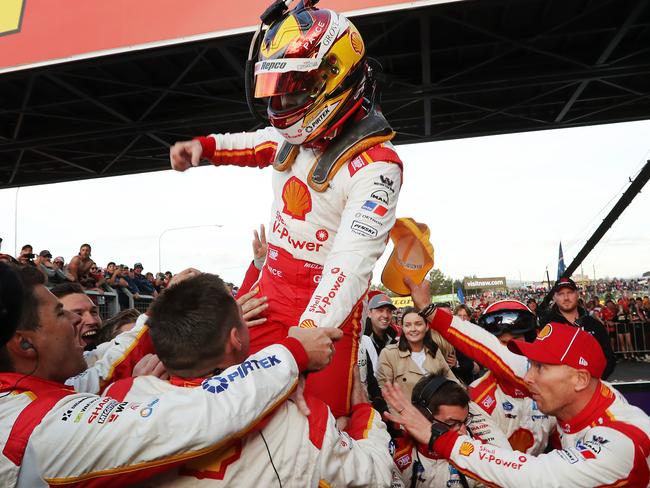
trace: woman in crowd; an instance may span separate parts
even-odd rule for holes
[[[464,304],[458,304],[454,310],[454,315],[459,317],[461,319],[466,321],[470,321],[472,313],[471,309],[468,306]]]
[[[458,382],[451,370],[445,358],[432,338],[426,323],[415,308],[409,307],[404,310],[402,317],[402,333],[397,344],[388,345],[380,353],[378,370],[376,375],[380,388],[387,382],[399,384],[402,388],[405,395],[410,398],[414,385],[426,374],[441,375],[453,381]]]
[[[471,384],[480,372],[480,366],[470,358],[459,351],[457,351],[449,343],[449,347],[454,351],[453,356],[447,357],[447,361],[453,372],[465,385]],[[459,304],[454,310],[454,315],[465,321],[471,321],[472,311],[466,304]],[[431,332],[439,335],[435,330]],[[447,342],[442,336],[441,340]]]

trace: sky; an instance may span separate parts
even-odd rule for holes
[[[397,217],[411,217],[430,226],[436,268],[455,279],[469,276],[488,277],[505,276],[511,281],[542,281],[547,267],[553,280],[557,269],[558,244],[562,242],[566,265],[572,260],[650,156],[650,121],[646,121],[523,133],[398,146],[398,152],[405,165],[404,180],[397,209]],[[3,252],[13,254],[16,241],[18,250],[24,243],[32,244],[36,253],[45,248],[68,261],[85,241],[93,245],[92,257],[102,268],[109,260],[130,265],[142,261],[146,271],[170,270],[176,272],[190,266],[219,274],[226,280],[239,284],[252,257],[251,243],[253,229],[270,220],[272,168],[263,169],[207,166],[180,173],[167,171],[4,190],[0,190],[0,234]],[[637,197],[583,263],[583,273],[592,277],[635,277],[650,269],[650,185]],[[390,246],[376,267],[373,283],[377,283],[390,250]]]

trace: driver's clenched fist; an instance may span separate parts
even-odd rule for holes
[[[202,151],[202,146],[198,140],[190,140],[186,141],[181,141],[176,143],[170,147],[170,161],[173,169],[179,171],[184,171],[193,166],[198,166],[200,162]]]

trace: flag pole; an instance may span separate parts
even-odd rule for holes
[[[649,159],[634,180],[630,179],[630,185],[593,234],[587,241],[571,263],[565,270],[560,278],[570,277],[573,273],[597,244],[638,194],[650,178],[650,161]],[[555,291],[555,284],[549,291],[538,308],[542,311],[547,308]]]

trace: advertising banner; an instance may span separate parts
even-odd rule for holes
[[[463,287],[465,290],[484,289],[482,290],[497,289],[502,289],[507,288],[506,281],[506,277],[493,277],[489,278],[465,278],[463,281]]]
[[[0,73],[66,61],[235,34],[253,31],[259,22],[259,16],[271,4],[270,0],[26,0],[0,0]],[[318,6],[353,15],[412,8],[439,3],[446,3],[454,0],[428,0],[414,1],[392,0],[323,0]]]
[[[411,296],[407,296],[405,297],[391,297],[391,302],[392,300],[394,306],[398,308],[413,307],[414,303]],[[443,295],[433,295],[431,298],[432,303],[450,302],[451,304],[459,302],[457,295],[453,294],[445,294]]]

